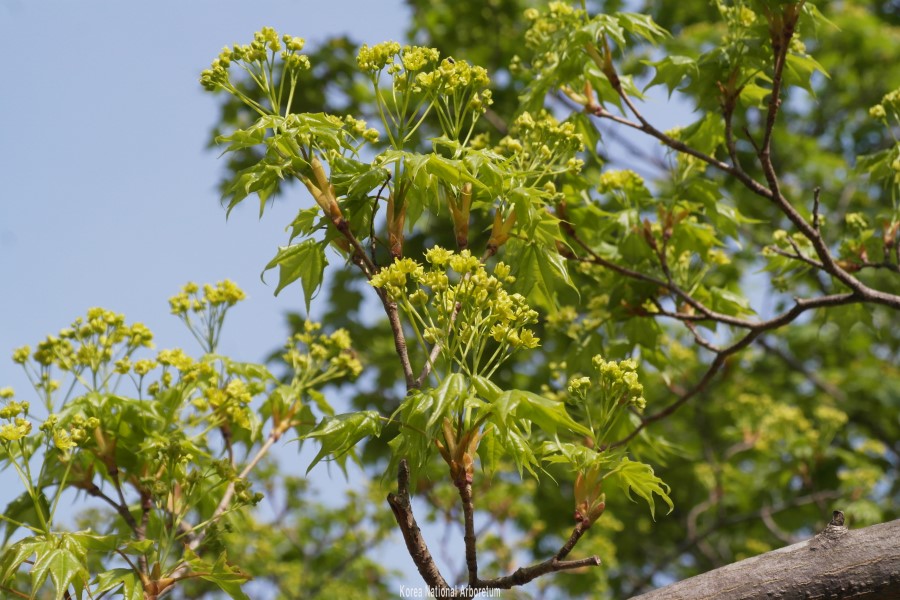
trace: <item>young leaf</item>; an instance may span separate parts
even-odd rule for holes
[[[663,84],[667,87],[669,97],[679,87],[686,77],[696,77],[699,73],[699,69],[695,60],[685,56],[672,55],[656,62],[646,62],[657,69],[654,77],[644,89],[648,89],[656,85]]]
[[[310,438],[318,438],[323,446],[308,468],[307,473],[319,462],[328,455],[339,458],[352,450],[355,445],[365,437],[377,435],[381,432],[383,422],[376,411],[363,411],[359,412],[341,414],[334,417],[327,417],[311,432],[305,437]]]
[[[307,312],[309,312],[311,299],[322,283],[324,270],[328,263],[322,245],[314,240],[308,239],[300,243],[284,247],[279,247],[278,253],[266,266],[261,276],[262,280],[265,272],[277,266],[279,267],[279,282],[275,292],[275,296],[285,287],[298,279],[301,280]]]
[[[430,409],[430,416],[426,426],[429,433],[442,419],[462,395],[466,393],[468,388],[465,376],[460,373],[451,373],[430,393],[433,399],[433,403]]]
[[[83,558],[62,544],[62,540],[55,538],[50,538],[37,550],[35,559],[31,568],[32,589],[38,590],[49,575],[55,586],[55,600],[62,600],[66,594],[69,586],[73,585],[76,590],[83,589],[86,582],[90,579],[90,575],[83,563]]]
[[[114,590],[121,586],[120,594],[123,600],[144,600],[143,587],[140,579],[137,573],[129,568],[117,568],[98,574],[96,583],[97,587],[94,591],[98,594],[108,591]]]
[[[195,575],[202,579],[213,583],[235,600],[251,600],[241,589],[242,584],[251,578],[237,567],[228,564],[225,552],[221,552],[214,564],[204,560],[188,548],[185,552],[184,560],[188,564]]]
[[[316,228],[316,222],[320,214],[320,210],[317,205],[312,207],[300,210],[297,216],[291,224],[290,227],[291,230],[290,241],[292,241],[299,236],[309,236]]]
[[[510,390],[503,393],[493,402],[492,406],[501,422],[509,422],[510,417],[535,423],[544,431],[551,435],[556,435],[560,428],[576,434],[591,436],[590,430],[583,425],[575,421],[566,411],[564,402],[552,400],[534,393],[522,390]]]
[[[655,521],[655,506],[653,494],[658,495],[669,507],[669,513],[674,509],[674,504],[668,494],[669,488],[660,478],[655,475],[652,468],[647,464],[631,461],[624,456],[621,463],[604,476],[604,481],[609,477],[609,482],[621,488],[631,500],[631,492],[635,493],[646,501]]]
[[[525,295],[528,299],[550,310],[555,310],[558,306],[558,294],[563,288],[567,288],[577,294],[578,292],[571,280],[565,260],[555,249],[540,248],[537,244],[520,242],[511,240],[508,244],[507,251],[510,256],[508,260],[518,266],[515,273],[516,279],[516,289]]]

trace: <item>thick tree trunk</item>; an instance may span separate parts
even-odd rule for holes
[[[900,519],[858,530],[849,530],[841,525],[831,524],[821,533],[809,540],[732,564],[636,597],[632,600],[690,600],[713,599],[730,600],[783,599],[866,599],[900,600]]]

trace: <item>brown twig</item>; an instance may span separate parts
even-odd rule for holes
[[[465,555],[468,574],[468,578],[469,586],[474,587],[478,585],[478,569],[476,545],[476,537],[474,529],[474,504],[472,494],[472,487],[471,483],[467,481],[463,481],[458,486],[464,517],[464,533]]]
[[[541,576],[549,573],[576,569],[591,566],[598,566],[602,563],[598,556],[593,556],[582,559],[566,561],[564,559],[574,547],[589,527],[585,522],[578,522],[568,540],[553,557],[540,563],[518,569],[509,575],[487,580],[478,580],[476,589],[509,589],[513,587],[523,585]]]
[[[781,327],[791,322],[808,310],[828,306],[835,306],[852,303],[859,302],[859,298],[855,294],[849,293],[806,299],[795,299],[794,307],[771,319],[759,322],[750,329],[742,338],[718,352],[709,367],[699,381],[679,398],[668,406],[656,413],[643,417],[640,424],[627,436],[609,446],[611,448],[623,446],[649,425],[665,418],[672,414],[688,401],[702,391],[716,375],[728,357],[745,348],[765,332]]]
[[[409,553],[420,574],[433,593],[439,592],[442,597],[455,597],[455,592],[442,576],[429,551],[412,511],[409,492],[409,469],[406,459],[401,459],[398,471],[398,494],[388,494],[387,499],[403,536]]]

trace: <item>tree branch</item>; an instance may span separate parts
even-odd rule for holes
[[[476,588],[481,589],[509,589],[516,586],[523,585],[543,575],[553,572],[576,569],[591,566],[598,566],[602,563],[598,556],[592,556],[587,558],[567,561],[563,560],[574,547],[590,526],[583,521],[578,523],[567,541],[553,557],[540,563],[518,569],[510,575],[488,580],[478,580]]]
[[[638,591],[650,583],[654,575],[695,546],[719,530],[741,523],[761,518],[764,511],[769,514],[773,514],[796,507],[818,502],[835,500],[840,497],[840,493],[833,491],[824,491],[798,497],[790,500],[775,503],[753,512],[719,517],[710,525],[700,532],[693,531],[687,537],[675,550],[654,564],[649,573],[645,576],[634,586],[633,590]]]
[[[470,587],[478,585],[478,569],[476,543],[476,537],[474,529],[474,504],[472,494],[472,486],[470,482],[464,481],[457,485],[459,492],[463,510],[464,520],[464,532],[465,554],[468,576],[468,582]]]
[[[406,459],[401,459],[398,471],[398,494],[388,494],[387,499],[404,538],[408,551],[420,574],[432,592],[439,591],[443,597],[455,597],[455,591],[447,583],[441,574],[430,553],[412,511],[409,492],[409,469]]]
[[[895,542],[900,533],[900,519],[851,532],[844,525],[829,524],[822,533],[809,540],[738,562],[636,597],[632,600],[698,600],[728,597],[743,600],[759,600],[776,597],[787,598],[801,597],[827,599],[875,597],[888,600],[900,598],[900,546]]]

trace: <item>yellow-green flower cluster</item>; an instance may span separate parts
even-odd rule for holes
[[[224,305],[229,307],[245,299],[246,295],[235,283],[229,280],[224,280],[212,285],[206,283],[203,287],[203,296],[199,294],[200,288],[196,283],[190,282],[184,285],[181,292],[169,299],[170,306],[172,314],[183,315],[189,312],[199,313],[211,306],[217,306]]]
[[[370,284],[384,291],[388,298],[397,302],[409,316],[422,342],[440,345],[442,354],[448,362],[471,374],[489,374],[515,350],[536,348],[540,341],[528,326],[537,321],[537,314],[520,294],[508,292],[503,286],[514,282],[509,266],[499,262],[489,274],[483,264],[466,249],[458,253],[435,246],[427,251],[425,257],[430,266],[426,267],[408,258],[399,259],[373,277]]]
[[[46,420],[40,425],[40,430],[46,434],[55,448],[59,450],[64,460],[70,455],[70,451],[89,438],[87,432],[97,428],[101,422],[95,417],[86,418],[80,414],[73,415],[67,424],[60,423],[59,416],[51,413]]]
[[[450,94],[460,89],[469,87],[480,88],[485,88],[491,83],[485,68],[478,66],[473,66],[463,60],[454,60],[450,58],[445,58],[436,69],[417,75],[416,82],[422,89],[437,93]]]
[[[282,357],[295,373],[295,380],[310,385],[318,385],[330,380],[342,377],[357,377],[362,371],[362,365],[352,347],[352,341],[346,329],[339,329],[330,334],[320,334],[321,324],[306,320],[302,331],[292,336],[285,345],[286,351]]]
[[[517,118],[510,130],[510,134],[501,140],[495,150],[500,155],[512,158],[517,168],[526,173],[536,182],[546,176],[568,172],[577,174],[581,169],[584,162],[574,156],[584,149],[582,138],[571,122],[559,123],[548,111],[543,111],[536,117],[526,111]]]
[[[231,88],[228,71],[232,63],[242,63],[243,67],[252,73],[258,73],[263,64],[271,61],[278,52],[287,71],[308,70],[311,66],[307,55],[298,54],[306,44],[303,38],[287,35],[279,36],[275,29],[265,26],[259,31],[254,33],[254,40],[249,44],[236,44],[231,48],[225,47],[207,70],[202,71],[200,81],[204,88],[211,91],[221,88]]]
[[[217,345],[225,315],[229,309],[237,303],[245,299],[245,293],[233,282],[229,280],[223,280],[214,285],[204,284],[200,295],[200,287],[196,283],[190,282],[183,286],[182,291],[169,299],[171,312],[183,321],[201,344],[206,352],[213,352]],[[198,316],[199,323],[195,323],[191,314]]]
[[[610,170],[601,174],[598,186],[598,192],[605,193],[620,191],[629,194],[638,189],[645,189],[645,184],[643,179],[636,172],[629,170]]]
[[[41,369],[42,386],[51,392],[59,383],[48,379],[48,368],[56,366],[63,370],[78,373],[88,370],[96,374],[101,372],[106,365],[115,364],[118,371],[133,352],[142,347],[152,347],[152,334],[146,326],[140,323],[127,325],[123,315],[100,308],[90,308],[85,318],[78,318],[67,328],[61,330],[57,336],[49,336],[38,344],[32,356]],[[30,351],[27,345],[13,352],[13,360],[21,365],[27,363]]]
[[[158,354],[156,360],[143,359],[135,362],[132,369],[135,374],[142,378],[159,365],[163,368],[159,381],[152,383],[148,390],[152,395],[156,395],[160,389],[171,386],[175,382],[180,384],[191,385],[203,380],[212,385],[217,385],[217,376],[215,367],[207,361],[197,361],[179,348],[161,350]]]
[[[344,117],[344,127],[351,135],[363,137],[368,143],[377,143],[379,138],[379,133],[376,129],[367,127],[367,122],[361,119],[357,119],[349,114]]]
[[[439,60],[440,54],[438,50],[433,48],[416,46],[404,46],[401,53],[401,61],[404,68],[408,71],[420,71],[434,64]]]
[[[643,395],[643,386],[639,381],[637,370],[637,362],[631,358],[620,361],[607,361],[601,355],[593,356],[592,363],[599,375],[596,384],[605,400],[614,402],[617,407],[630,406],[642,412],[646,405],[646,401]]]
[[[895,120],[900,121],[900,87],[884,95],[880,104],[873,107],[870,111],[882,112],[885,114],[891,114]],[[876,110],[878,106],[882,107],[880,111]]]
[[[393,64],[394,59],[400,51],[401,47],[399,43],[392,41],[386,41],[371,47],[364,44],[360,49],[357,58],[357,64],[361,70],[374,74],[378,73],[389,64]]]
[[[0,410],[0,419],[10,420],[15,418],[20,414],[27,415],[30,406],[28,402],[9,401]],[[8,387],[3,390],[9,389]]]
[[[223,387],[218,387],[215,381],[205,389],[202,398],[196,399],[193,403],[196,408],[203,410],[211,410],[228,422],[245,429],[249,428],[251,423],[251,417],[248,405],[259,390],[240,379],[232,379]]]
[[[572,31],[577,31],[583,24],[585,17],[584,11],[576,9],[567,2],[551,2],[543,13],[534,8],[526,9],[524,15],[527,20],[531,21],[531,26],[525,35],[526,46],[530,48],[538,48],[553,40],[555,36],[561,32]]]
[[[9,399],[14,395],[12,388],[6,388],[0,389],[0,398],[6,401],[4,405],[0,408],[0,419],[10,422],[0,425],[0,441],[11,442],[19,440],[29,434],[31,430],[31,423],[26,419],[30,406],[28,402],[21,402]]]
[[[22,439],[30,433],[32,427],[31,423],[26,418],[17,417],[11,420],[12,422],[0,425],[0,439],[9,442],[13,442]]]

